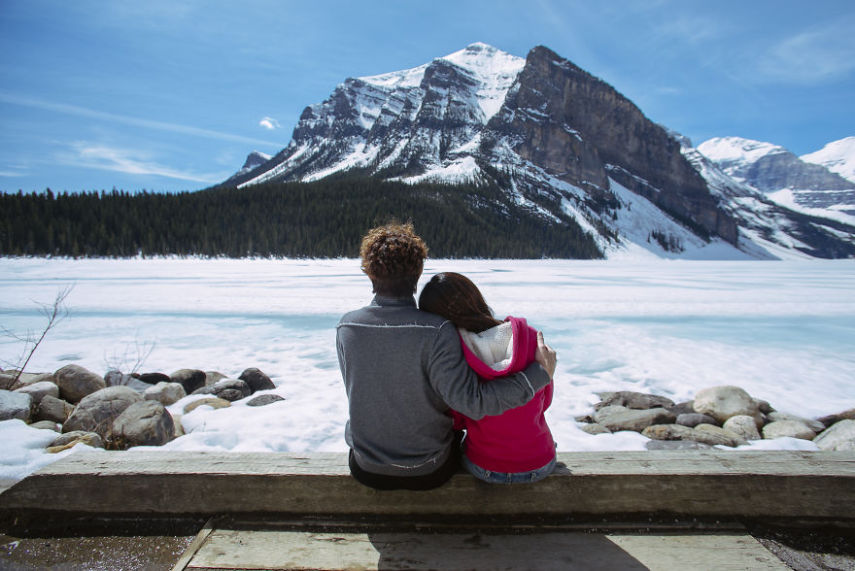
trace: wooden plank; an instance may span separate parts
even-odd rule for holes
[[[350,478],[344,454],[182,453],[156,451],[79,453],[49,465],[0,495],[0,510],[49,509],[76,513],[224,514],[251,513],[355,515],[510,515],[633,514],[656,512],[696,516],[799,517],[853,520],[855,512],[855,452],[748,452],[734,451],[668,452],[559,453],[563,466],[547,479],[534,485],[506,486],[487,485],[462,472],[440,489],[423,492],[379,492],[362,486]]]
[[[748,534],[596,534],[576,532],[523,534],[445,533],[316,533],[261,530],[214,530],[186,569],[395,569],[412,570],[503,569],[507,570],[528,569],[550,570],[581,569],[661,570],[688,569],[752,570],[787,571],[787,567]]]

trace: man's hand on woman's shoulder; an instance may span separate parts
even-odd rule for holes
[[[557,362],[557,353],[545,343],[542,332],[538,331],[537,336],[537,347],[535,357],[535,361],[541,364],[548,374],[551,379],[554,375]]]

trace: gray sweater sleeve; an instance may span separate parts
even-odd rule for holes
[[[475,420],[490,415],[496,415],[525,404],[533,397],[535,393],[549,383],[550,378],[541,365],[535,362],[519,373],[482,383],[465,361],[459,336],[451,322],[446,322],[439,329],[428,365],[428,371],[430,382],[449,407]]]

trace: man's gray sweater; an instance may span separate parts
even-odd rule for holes
[[[345,436],[359,466],[371,473],[398,476],[419,476],[433,472],[445,462],[452,450],[452,420],[447,411],[453,409],[473,419],[499,414],[526,403],[551,380],[545,370],[537,363],[514,375],[482,383],[465,362],[458,334],[453,324],[441,317],[417,309],[414,297],[390,298],[377,295],[369,306],[343,315],[337,327],[337,353],[349,403],[349,416]]]

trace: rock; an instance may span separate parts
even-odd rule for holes
[[[256,368],[248,368],[242,372],[238,379],[244,381],[249,387],[252,393],[263,390],[275,389],[275,386],[271,379],[263,372]]]
[[[577,422],[586,423],[595,423],[594,417],[590,414],[586,414],[586,415],[577,416],[573,419]]]
[[[160,382],[172,382],[172,379],[167,375],[163,373],[154,372],[156,373],[150,373],[136,374],[132,375],[132,376],[145,383],[150,385],[154,385]]]
[[[36,383],[45,382],[50,382],[55,384],[55,378],[53,373],[25,373],[27,372],[21,374],[17,382],[13,385],[12,389],[19,389]]]
[[[25,422],[30,422],[32,411],[32,398],[29,394],[4,390],[0,390],[0,421],[15,419],[19,419]]]
[[[105,388],[82,399],[63,426],[63,432],[70,432],[79,430],[98,433],[106,442],[110,440],[113,422],[123,411],[133,404],[142,401],[141,395],[128,387],[119,386]]]
[[[96,433],[84,431],[73,431],[61,435],[54,440],[45,450],[49,453],[57,453],[70,448],[79,443],[82,443],[89,446],[97,448],[103,448],[104,444],[102,438]]]
[[[43,397],[36,410],[35,417],[37,421],[51,421],[61,424],[65,423],[68,418],[74,410],[74,406],[64,400],[47,395]]]
[[[211,386],[207,386],[197,389],[191,393],[192,395],[209,394],[213,394],[214,390],[213,385]]]
[[[765,425],[762,429],[763,439],[769,439],[785,437],[789,437],[807,440],[813,440],[816,436],[815,432],[802,422],[794,420],[778,420]]]
[[[629,391],[620,391],[611,393],[604,393],[600,394],[602,401],[595,406],[595,410],[608,406],[623,406],[629,409],[638,409],[645,410],[659,407],[664,408],[674,407],[675,403],[672,400],[665,397],[637,392]]]
[[[178,382],[184,387],[186,394],[190,394],[197,389],[205,386],[206,379],[206,375],[204,371],[191,369],[181,369],[174,372],[170,377],[171,382]]]
[[[711,435],[716,440],[715,444],[723,445],[733,447],[747,444],[747,441],[739,435],[733,432],[712,424],[707,424],[700,424],[695,427],[696,431]],[[705,440],[698,440],[707,443],[713,443]]]
[[[12,374],[0,373],[0,390],[11,390],[16,381],[15,380],[15,376]]]
[[[28,426],[39,429],[45,429],[52,430],[56,432],[60,432],[60,425],[55,422],[47,420],[43,420],[32,423]]]
[[[693,401],[685,401],[677,404],[671,407],[667,407],[669,411],[677,416],[684,414],[694,414]]]
[[[206,377],[205,386],[213,386],[217,382],[222,379],[227,378],[227,376],[219,372],[215,371],[206,371]]]
[[[107,386],[126,386],[140,393],[144,392],[150,385],[140,380],[132,375],[122,373],[119,371],[114,370],[109,372],[104,376]]]
[[[758,406],[758,410],[762,413],[767,415],[776,411],[767,401],[760,399],[754,399]]]
[[[827,428],[825,424],[818,420],[805,418],[781,412],[773,411],[767,415],[769,422],[773,422],[789,420],[803,423],[806,426],[815,433],[821,432]]]
[[[38,405],[44,396],[51,396],[55,398],[59,398],[59,388],[53,382],[47,381],[41,381],[15,389],[14,392],[29,394],[32,398],[33,404],[34,407]]]
[[[718,445],[735,446],[733,438],[727,438],[715,433],[675,424],[664,424],[662,425],[651,425],[642,432],[643,436],[656,440],[682,440],[698,442],[710,445]],[[699,425],[702,426],[713,426],[711,425]]]
[[[733,433],[746,440],[758,440],[762,438],[758,430],[755,418],[747,415],[737,415],[730,418],[723,424],[722,428]]]
[[[597,423],[591,423],[589,424],[585,424],[579,428],[582,430],[582,431],[592,435],[601,434],[608,434],[612,432],[609,429],[602,425]]]
[[[182,422],[181,421],[182,415],[176,414],[172,415],[174,425],[175,435],[175,439],[186,434],[183,428]]]
[[[855,409],[850,409],[843,412],[822,417],[817,419],[818,421],[823,423],[827,428],[837,423],[842,420],[855,420]]]
[[[699,413],[691,412],[693,413],[684,413],[677,416],[676,420],[676,424],[692,428],[702,423],[715,424],[716,420],[708,415]]]
[[[63,367],[54,373],[56,383],[60,390],[60,396],[65,400],[73,404],[80,402],[83,398],[99,390],[106,388],[106,383],[104,379],[98,375],[89,371],[84,368],[77,365],[72,364]]]
[[[651,440],[644,445],[647,450],[703,450],[713,448],[710,445],[699,442],[688,440]]]
[[[219,398],[232,402],[243,399],[251,394],[251,390],[247,383],[241,380],[229,379],[222,379],[215,384],[212,388],[213,394]]]
[[[143,394],[143,399],[156,401],[165,406],[173,404],[186,396],[186,392],[181,384],[169,382],[160,382],[155,385],[148,387]]]
[[[611,405],[602,408],[594,413],[595,421],[614,432],[625,430],[640,432],[649,426],[656,424],[671,423],[677,419],[674,415],[663,408],[656,408],[645,410],[630,409],[619,405]]]
[[[184,408],[184,413],[187,414],[201,406],[209,406],[215,409],[227,408],[231,406],[231,402],[215,397],[206,397],[208,398],[203,398],[188,404]]]
[[[718,423],[723,423],[732,416],[745,415],[759,418],[759,407],[756,401],[744,390],[735,386],[718,386],[701,390],[696,394],[693,405],[694,411],[714,417]]]
[[[255,407],[264,406],[275,402],[284,401],[287,399],[275,394],[265,394],[263,395],[259,395],[255,397],[246,403],[248,407],[249,406]]]
[[[814,442],[821,450],[842,451],[855,451],[855,420],[849,419],[845,419],[836,423],[815,438]]]
[[[133,404],[123,411],[115,420],[113,424],[113,440],[120,449],[124,449],[134,446],[160,446],[175,438],[175,428],[173,418],[161,403],[151,400],[146,400]]]

